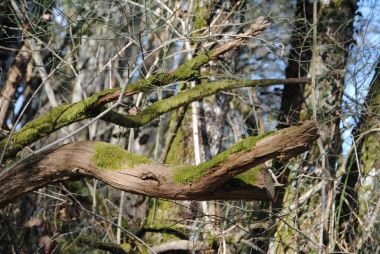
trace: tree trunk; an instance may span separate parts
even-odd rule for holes
[[[346,251],[357,252],[361,250],[356,248],[360,238],[357,236],[362,235],[361,245],[364,245],[369,236],[366,233],[366,227],[359,226],[358,217],[364,222],[369,221],[364,214],[359,213],[360,204],[363,206],[367,203],[372,203],[367,201],[364,202],[365,196],[369,196],[371,201],[376,203],[378,195],[370,193],[365,194],[364,190],[365,186],[358,186],[360,177],[362,178],[361,182],[365,183],[365,178],[371,175],[376,175],[376,171],[380,168],[380,162],[378,154],[378,148],[380,148],[380,132],[376,131],[372,132],[371,129],[379,127],[380,121],[380,58],[375,68],[375,75],[370,87],[366,100],[366,106],[363,111],[360,122],[353,132],[355,138],[353,146],[356,146],[350,152],[347,165],[342,165],[343,174],[338,186],[338,193],[336,197],[337,216],[336,223],[339,244],[336,248],[336,251]],[[362,202],[359,201],[358,191],[362,191]],[[376,178],[372,180],[376,183]],[[362,212],[364,207],[361,206]]]

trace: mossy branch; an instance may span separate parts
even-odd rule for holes
[[[214,199],[227,200],[269,200],[273,198],[274,189],[271,177],[264,168],[258,168],[263,162],[275,158],[286,160],[307,150],[318,136],[316,124],[310,120],[302,124],[257,137],[247,138],[218,155],[209,161],[196,166],[184,166],[159,164],[110,144],[99,142],[86,141],[69,144],[48,152],[34,156],[17,165],[11,170],[3,172],[0,176],[0,207],[12,201],[17,197],[23,194],[52,183],[84,177],[92,177],[105,182],[116,188],[129,192],[155,197],[179,200],[210,200]]]
[[[6,149],[4,156],[5,159],[15,156],[21,150],[26,146],[51,133],[63,127],[78,121],[96,116],[105,104],[117,100],[120,95],[121,89],[109,89],[98,93],[80,102],[73,104],[64,104],[52,109],[49,113],[34,120],[26,125],[18,132],[13,134],[10,138],[6,138],[0,141],[0,150],[1,154]],[[205,51],[198,53],[198,55],[192,59],[187,61],[172,72],[164,73],[160,73],[153,75],[147,79],[141,80],[127,86],[123,96],[130,96],[137,93],[147,91],[153,88],[170,84],[174,82],[188,80],[199,76],[199,69],[210,61],[230,50],[240,45],[246,40],[247,36],[253,36],[259,34],[270,25],[263,17],[258,17],[253,23],[250,29],[239,37],[224,45],[209,52]]]
[[[265,86],[278,84],[293,85],[297,85],[307,83],[311,80],[304,78],[295,78],[293,79],[276,79],[254,80],[221,80],[219,81],[201,84],[191,89],[174,96],[154,103],[142,111],[135,115],[123,115],[113,111],[102,118],[103,120],[114,123],[123,127],[134,128],[140,127],[150,122],[161,115],[188,104],[192,102],[217,93],[217,92],[246,87]]]
[[[295,78],[293,79],[278,79],[256,80],[222,80],[214,82],[202,84],[184,92],[182,92],[175,96],[154,103],[136,115],[122,115],[113,111],[104,116],[102,119],[119,125],[124,127],[135,128],[143,126],[163,114],[215,93],[221,91],[245,87],[260,86],[265,86],[277,84],[284,84],[288,85],[308,83],[310,79],[301,79]],[[90,97],[90,98],[74,104],[63,104],[53,109],[47,114],[34,120],[26,125],[18,132],[12,135],[5,154],[5,159],[13,156],[24,147],[49,134],[63,127],[78,121],[94,117],[100,112],[103,106],[110,98],[109,96],[113,94],[115,90],[107,90]],[[3,139],[0,143],[0,151],[2,151],[7,143],[7,139]]]

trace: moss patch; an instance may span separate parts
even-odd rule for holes
[[[209,11],[208,6],[202,6],[200,5],[200,1],[196,1],[195,4],[195,12],[196,14],[194,18],[194,30],[198,30],[203,28],[207,26],[207,19],[209,16]],[[200,33],[198,32],[194,32],[192,37],[194,38],[200,35]]]
[[[130,243],[124,243],[120,244],[120,247],[125,251],[128,253],[131,251],[132,247]]]
[[[363,169],[363,174],[367,175],[372,169],[380,167],[380,160],[378,152],[380,148],[380,136],[377,132],[373,134],[369,135],[365,140],[362,147],[362,158],[361,156],[363,166],[362,171]]]
[[[183,163],[184,155],[184,134],[182,129],[180,128],[179,128],[174,139],[171,147],[168,153],[165,164],[166,163],[172,165],[176,165],[181,164]]]
[[[141,164],[148,164],[153,162],[147,158],[131,153],[115,145],[110,144],[105,142],[96,142],[93,146],[94,150],[94,154],[92,159],[96,166],[100,169],[105,169],[118,170],[123,169],[123,166],[127,163],[129,167],[133,168],[135,166]]]
[[[233,178],[234,181],[237,181],[243,184],[248,184],[253,185],[255,184],[257,179],[257,175],[263,171],[261,170],[265,170],[260,166],[255,166],[257,167],[252,168],[247,171],[243,172],[242,174],[238,175]]]
[[[208,170],[216,166],[226,160],[232,155],[241,153],[251,149],[255,147],[256,143],[260,140],[268,136],[273,134],[273,132],[269,132],[258,136],[249,137],[238,143],[232,146],[225,151],[217,155],[210,160],[206,162],[202,163],[197,166],[180,166],[174,167],[173,172],[173,180],[178,183],[185,184],[193,182],[197,180],[207,173]],[[248,175],[244,176],[248,178]]]
[[[244,172],[243,173],[232,178],[226,183],[226,188],[230,188],[243,187],[247,185],[255,185],[256,183],[258,174],[260,174],[265,170],[264,168],[260,166],[256,166]]]

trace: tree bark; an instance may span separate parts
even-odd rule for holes
[[[367,107],[364,110],[358,125],[353,131],[353,135],[358,139],[354,141],[356,147],[349,156],[349,161],[347,167],[343,168],[344,172],[338,185],[338,193],[335,200],[337,209],[337,222],[338,236],[341,245],[353,252],[359,251],[356,247],[359,233],[364,233],[363,227],[358,228],[359,205],[358,184],[360,175],[365,176],[369,175],[372,168],[380,168],[380,162],[375,155],[369,153],[376,153],[376,148],[380,147],[380,137],[379,132],[375,132],[366,134],[371,128],[379,127],[380,123],[379,112],[380,114],[380,58],[375,68],[375,75],[370,87],[366,100]],[[362,221],[367,221],[364,217]],[[341,250],[338,247],[336,251]]]
[[[306,25],[312,23],[312,5],[307,1],[299,0],[296,5],[294,31],[293,31],[290,43],[292,47],[289,54],[288,66],[285,71],[286,77],[305,77],[308,73],[311,56],[311,38],[307,34],[310,27]],[[300,83],[293,86],[285,85],[281,101],[280,113],[278,117],[278,127],[279,129],[288,127],[294,124],[297,124],[300,118],[300,112],[302,104],[304,100],[303,95],[304,91],[302,84]],[[279,183],[285,185],[276,188],[275,200],[273,205],[276,212],[278,212],[282,209],[284,196],[288,182],[289,170],[285,169],[278,179]],[[275,162],[275,168],[278,173],[285,165],[280,162]]]
[[[108,143],[86,141],[69,144],[43,154],[36,155],[26,159],[11,169],[3,172],[0,178],[0,207],[5,205],[24,194],[52,183],[84,177],[93,177],[124,191],[155,197],[179,200],[271,200],[273,196],[273,184],[268,173],[261,170],[246,178],[232,178],[255,167],[268,160],[276,157],[285,160],[306,151],[318,136],[316,124],[310,120],[301,125],[290,127],[254,140],[250,138],[244,140],[208,161],[197,166],[178,167],[155,163],[143,157],[129,153]],[[189,175],[201,169],[202,174],[184,182],[179,181],[177,176]],[[97,144],[106,145],[102,153],[97,150]],[[120,168],[114,169],[114,163],[120,164]],[[123,156],[119,162],[117,155]],[[97,162],[99,160],[105,161],[107,163]]]

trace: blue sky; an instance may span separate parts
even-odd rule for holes
[[[380,1],[373,0],[358,1],[358,11],[354,21],[355,32],[354,37],[356,44],[351,47],[349,65],[348,63],[347,69],[343,102],[345,107],[349,108],[345,113],[341,127],[347,129],[343,133],[343,149],[345,153],[348,150],[352,143],[351,130],[355,127],[356,121],[350,114],[359,116],[363,108],[365,98],[368,92],[369,85],[373,78],[374,73],[373,68],[379,56],[380,48]]]

